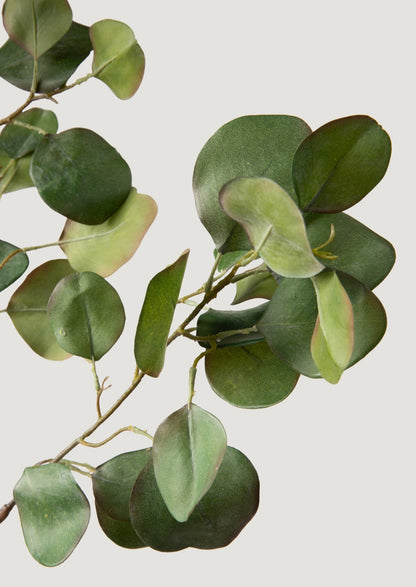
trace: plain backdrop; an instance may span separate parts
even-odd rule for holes
[[[335,118],[364,113],[376,119],[392,137],[393,153],[387,176],[351,213],[394,244],[397,254],[396,267],[375,292],[386,307],[389,322],[386,336],[371,354],[344,374],[338,386],[304,378],[285,402],[265,410],[242,410],[226,404],[210,390],[201,367],[198,373],[196,403],[218,415],[227,430],[229,443],[243,451],[256,466],[262,483],[259,512],[230,547],[214,551],[187,550],[167,555],[149,549],[130,551],[114,546],[100,531],[93,511],[89,529],[71,557],[59,568],[47,569],[37,564],[26,551],[16,509],[0,529],[0,576],[3,585],[65,586],[93,581],[102,586],[121,584],[204,586],[220,584],[298,587],[413,587],[416,583],[415,377],[414,246],[414,103],[414,30],[410,1],[400,0],[391,3],[363,0],[344,3],[324,0],[308,1],[180,0],[71,1],[75,20],[88,25],[108,17],[131,25],[147,57],[145,80],[134,98],[123,103],[96,79],[50,102],[36,105],[56,111],[62,131],[72,127],[89,127],[115,146],[131,166],[136,188],[155,197],[160,213],[134,258],[108,280],[118,289],[126,307],[127,325],[118,345],[97,365],[101,377],[109,375],[112,383],[103,400],[106,406],[129,384],[134,370],[132,341],[146,286],[152,275],[175,260],[186,247],[192,249],[182,292],[191,292],[206,280],[212,261],[213,243],[196,215],[191,185],[194,162],[204,143],[222,124],[244,114],[288,114],[301,117],[314,129]],[[0,364],[0,504],[8,501],[24,467],[55,454],[94,421],[94,388],[89,366],[81,358],[53,364],[38,357],[22,342],[6,314],[0,314],[1,349]],[[186,402],[188,370],[198,351],[189,341],[178,341],[168,352],[165,370],[158,380],[148,380],[94,439],[98,441],[120,426],[133,424],[154,431],[163,418]],[[32,188],[4,196],[0,204],[0,238],[22,246],[53,241],[59,236],[64,220],[45,206]],[[99,464],[117,453],[147,446],[141,437],[124,435],[100,450],[74,450],[73,459]],[[1,82],[1,117],[25,101],[25,93]],[[56,248],[30,254],[31,266],[62,255]],[[21,280],[0,296],[2,309]],[[88,479],[79,482],[91,498]],[[80,68],[79,75],[89,72],[90,60]]]

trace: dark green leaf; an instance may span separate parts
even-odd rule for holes
[[[26,469],[14,489],[14,497],[18,509],[26,544],[32,556],[40,563],[46,566],[55,566],[61,564],[72,552],[82,537],[88,525],[90,514],[90,508],[86,498],[66,466],[54,463],[38,467],[31,467]]]
[[[212,486],[199,503],[187,521],[182,523],[176,521],[170,514],[158,489],[151,462],[140,475],[133,489],[130,505],[131,520],[136,531],[146,544],[156,550],[168,552],[181,550],[188,547],[203,549],[212,549],[224,547],[234,540],[246,524],[250,521],[257,511],[259,499],[259,482],[257,474],[251,462],[239,451],[228,446],[225,455]]]
[[[154,276],[149,283],[137,327],[134,345],[134,353],[138,367],[144,372],[153,377],[157,377],[163,368],[167,341],[177,302],[189,253],[187,249],[177,261]]]
[[[13,40],[34,57],[38,58],[57,42],[68,30],[72,22],[72,12],[67,0],[6,0],[3,7],[3,20],[5,29]]]
[[[353,218],[344,213],[330,214],[315,214],[307,215],[306,224],[308,237],[312,247],[318,247],[327,241],[333,224],[335,231],[335,239],[323,249],[338,258],[330,259],[320,258],[321,262],[329,268],[334,269],[350,274],[371,289],[375,287],[387,276],[395,261],[395,252],[393,246],[386,240]]]
[[[306,138],[297,150],[293,163],[293,179],[301,208],[313,212],[338,212],[346,209],[358,202],[375,187],[385,174],[389,163],[391,152],[391,143],[388,135],[375,120],[366,116],[352,116],[333,121],[321,127]]]
[[[124,308],[116,290],[103,278],[93,272],[85,272],[71,274],[64,278],[57,284],[50,297],[47,308],[47,313],[50,326],[60,346],[69,353],[89,359],[99,360],[116,342],[124,328],[125,318]]]
[[[46,133],[55,133],[58,128],[58,121],[55,114],[51,111],[45,110],[38,108],[34,108],[24,112],[17,117],[2,130],[0,137],[0,147],[12,158],[18,159],[34,151]]]
[[[300,375],[285,362],[274,355],[265,342],[245,346],[220,348],[207,355],[205,359],[205,369],[208,380],[213,390],[222,398],[233,405],[243,408],[261,408],[271,406],[285,399],[291,392],[295,386]]]
[[[130,193],[131,185],[131,173],[128,165],[118,152],[101,137],[90,130],[78,128],[69,130],[59,134],[45,136],[33,155],[30,172],[34,183],[44,201],[53,209],[71,219],[84,224],[101,224],[119,209]]]
[[[247,276],[236,283],[236,294],[231,304],[237,304],[255,298],[264,298],[270,300],[274,293],[278,284],[278,280],[273,274],[266,270],[265,272]]]
[[[31,159],[31,155],[18,160],[12,159],[4,152],[0,150],[0,198],[3,193],[11,192],[33,186],[33,183],[29,174],[29,170]]]
[[[143,548],[147,546],[138,535],[135,531],[130,521],[124,521],[112,518],[106,514],[102,508],[96,502],[96,508],[97,518],[101,528],[108,538],[118,545],[125,548],[134,549]]]
[[[65,276],[74,272],[66,260],[60,259],[46,262],[30,273],[20,287],[15,291],[8,304],[7,311],[18,332],[29,346],[42,357],[52,360],[62,360],[68,358],[69,354],[60,347],[50,328],[47,316],[47,304],[52,291],[58,282]]]
[[[26,254],[22,252],[16,254],[8,260],[0,270],[0,291],[4,290],[21,276],[26,270],[29,264],[29,260]],[[7,242],[0,240],[0,264],[11,254],[15,251],[19,250],[19,248]]]
[[[52,92],[64,85],[80,64],[88,55],[92,48],[89,33],[89,27],[73,22],[69,30],[61,39],[39,58],[38,65],[36,91],[40,93]],[[33,77],[33,57],[10,39],[0,48],[0,76],[16,86],[26,91],[30,91]]]
[[[239,177],[267,177],[280,185],[296,200],[291,174],[293,157],[299,145],[311,131],[307,124],[298,118],[284,115],[257,115],[238,118],[221,127],[208,141],[200,152],[194,169],[193,184],[197,208],[200,219],[212,237],[218,249],[222,249],[229,238],[228,250],[239,249],[248,250],[250,246],[246,238],[241,239],[242,229],[221,210],[218,200],[220,190],[228,182]],[[237,226],[237,234],[233,234]]]

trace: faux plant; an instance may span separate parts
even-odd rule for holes
[[[175,551],[189,547],[211,549],[227,546],[257,512],[260,482],[253,464],[238,449],[227,445],[226,432],[218,419],[195,402],[195,378],[201,361],[212,390],[227,402],[241,408],[265,408],[281,402],[291,393],[301,375],[337,383],[345,370],[358,362],[379,343],[386,329],[386,312],[373,291],[394,265],[395,251],[389,242],[344,212],[368,194],[386,174],[391,148],[389,136],[373,118],[361,115],[334,120],[314,131],[300,118],[284,115],[247,115],[223,125],[206,143],[196,160],[193,181],[197,213],[214,241],[213,265],[205,284],[188,295],[180,292],[189,250],[152,277],[137,317],[136,337],[131,341],[133,378],[131,384],[105,412],[100,404],[108,382],[99,378],[95,364],[112,348],[123,330],[126,315],[119,295],[106,279],[132,257],[157,214],[156,201],[133,188],[130,168],[118,151],[92,130],[77,127],[58,132],[58,121],[53,111],[35,106],[94,78],[103,81],[120,100],[130,98],[140,86],[145,66],[144,54],[129,26],[107,19],[88,27],[75,22],[67,0],[5,0],[2,19],[10,39],[0,48],[0,76],[29,94],[22,105],[0,121],[0,195],[34,186],[46,205],[55,210],[61,236],[43,247],[60,247],[60,256],[28,271],[30,248],[0,241],[0,289],[4,290],[23,277],[3,312],[9,316],[20,335],[39,357],[57,362],[75,355],[92,363],[96,393],[96,421],[56,455],[26,468],[14,489],[12,500],[0,509],[0,522],[17,506],[26,544],[33,557],[45,566],[57,566],[69,556],[85,532],[90,518],[90,503],[74,478],[78,473],[90,476],[98,521],[107,537],[121,547]],[[189,372],[189,391],[185,405],[178,396],[178,409],[161,423],[153,435],[132,425],[117,430],[103,442],[93,443],[88,439],[148,377],[157,378],[163,369],[167,347],[180,337],[192,340],[196,353]],[[78,445],[101,446],[127,430],[148,438],[148,448],[120,454],[97,466],[72,461],[69,453]],[[215,309],[208,307],[224,289],[234,288],[233,308]],[[69,84],[68,80],[92,51],[92,72]],[[177,304],[190,304],[189,314],[178,327],[172,327]]]

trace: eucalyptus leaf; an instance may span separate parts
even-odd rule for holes
[[[138,535],[135,531],[130,521],[114,519],[107,515],[103,509],[96,503],[96,508],[97,518],[101,528],[108,538],[117,545],[125,548],[134,549],[143,548],[147,546]]]
[[[33,152],[41,141],[43,137],[46,133],[55,133],[58,128],[58,121],[55,114],[51,111],[38,108],[34,108],[24,112],[18,116],[4,128],[0,135],[0,148],[3,150],[12,158],[18,159]]]
[[[301,209],[313,212],[338,212],[346,209],[358,202],[373,189],[383,177],[387,169],[391,153],[391,143],[388,135],[375,120],[366,116],[352,116],[339,119],[326,124],[308,136],[299,147],[293,161],[293,178]]]
[[[264,298],[270,300],[274,293],[278,285],[278,279],[273,274],[268,271],[264,271],[264,272],[247,276],[236,283],[236,292],[232,304],[237,304],[256,298]]]
[[[0,197],[4,193],[20,190],[28,187],[32,187],[33,183],[29,174],[29,170],[31,159],[30,155],[19,160],[11,159],[9,157],[6,153],[0,150]]]
[[[54,289],[49,299],[47,310],[47,314],[50,326],[55,337],[60,346],[69,353],[89,359],[99,360],[102,356],[108,352],[118,339],[124,327],[125,317],[123,305],[115,289],[103,278],[92,272],[83,272],[69,275],[61,279]]]
[[[160,425],[155,433],[152,452],[155,475],[159,490],[170,513],[177,521],[184,522],[188,519],[195,507],[211,486],[214,480],[226,449],[226,434],[222,425],[216,417],[192,403],[190,406],[186,405],[172,414]]]
[[[309,277],[318,273],[324,268],[314,256],[308,241],[304,222],[301,212],[287,192],[272,180],[258,177],[259,178],[238,178],[225,185],[220,192],[220,203],[225,213],[241,224],[246,231],[253,247],[264,261],[274,272],[287,277]]]
[[[137,193],[136,189],[132,188],[128,197],[118,210],[104,223],[97,225],[87,225],[78,223],[72,220],[67,220],[60,238],[61,246],[71,265],[77,271],[92,271],[104,277],[109,276],[132,257],[157,214],[157,206],[154,200],[149,196]]]
[[[186,522],[179,522],[172,517],[165,504],[157,486],[152,463],[148,464],[138,478],[133,489],[130,502],[131,521],[137,533],[148,546],[159,551],[170,552],[190,547],[201,549],[212,549],[224,547],[234,540],[256,513],[259,501],[259,480],[255,469],[247,457],[235,448],[227,447],[223,460],[212,485]]]
[[[205,371],[210,385],[217,395],[232,405],[243,408],[262,408],[274,405],[288,397],[295,386],[299,377],[299,373],[293,370],[288,364],[273,353],[264,341],[246,346],[219,348],[205,357]]]
[[[221,210],[218,200],[219,192],[225,184],[236,178],[261,176],[269,178],[281,185],[295,201],[297,201],[291,175],[293,157],[299,145],[312,131],[305,122],[296,117],[281,115],[257,115],[240,117],[221,127],[205,144],[196,161],[193,177],[193,186],[198,214],[203,224],[211,235],[218,249],[223,251],[228,240],[228,250],[239,249],[248,250],[250,246],[241,228]]]
[[[37,148],[32,158],[30,173],[34,183],[46,204],[68,218],[84,224],[101,224],[117,211],[129,195],[131,188],[131,175],[130,168],[120,154],[100,136],[88,129],[74,128],[55,135],[46,135]]]
[[[82,537],[89,523],[90,509],[87,499],[75,481],[68,468],[61,464],[52,463],[43,466],[27,468],[14,488],[14,498],[18,509],[26,544],[31,555],[40,563],[49,567],[61,564],[72,552]]]
[[[145,66],[145,55],[135,39],[134,33],[129,26],[121,22],[113,20],[103,20],[91,25],[90,35],[94,51],[94,57],[92,69],[94,75],[103,82],[121,99],[127,99],[133,96],[139,87],[143,78]]]
[[[134,344],[134,353],[137,365],[144,372],[153,377],[157,377],[163,368],[167,343],[170,329],[179,295],[184,273],[190,250],[186,250],[177,261],[154,276],[149,283],[137,326]]]
[[[38,267],[29,274],[21,285],[12,296],[7,307],[7,312],[19,334],[36,353],[45,358],[52,360],[62,360],[71,356],[58,343],[50,328],[47,316],[47,306],[49,298],[56,284],[65,276],[74,272],[66,260],[59,259],[46,262]]]
[[[26,270],[29,264],[29,260],[25,252],[20,252],[13,255],[0,269],[0,291],[4,290],[21,276]],[[12,254],[16,251],[19,251],[19,248],[5,241],[0,240],[0,265]]]
[[[91,51],[92,47],[89,35],[89,27],[73,22],[70,28],[64,36],[38,59],[37,74],[37,81],[35,91],[39,93],[50,93],[63,86],[79,66],[87,57]],[[17,87],[26,91],[30,91],[32,87],[34,63],[33,57],[13,41],[9,39],[0,49],[0,76]]]
[[[3,7],[3,20],[6,31],[13,40],[36,59],[53,46],[70,28],[72,21],[72,12],[67,0],[6,0]]]

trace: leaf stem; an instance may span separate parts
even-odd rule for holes
[[[144,436],[149,439],[153,441],[153,437],[146,431],[134,426],[127,426],[121,428],[102,441],[95,443],[82,440],[80,442],[81,445],[91,448],[98,448],[106,444],[115,438],[119,435],[125,432],[132,432],[136,434]]]

